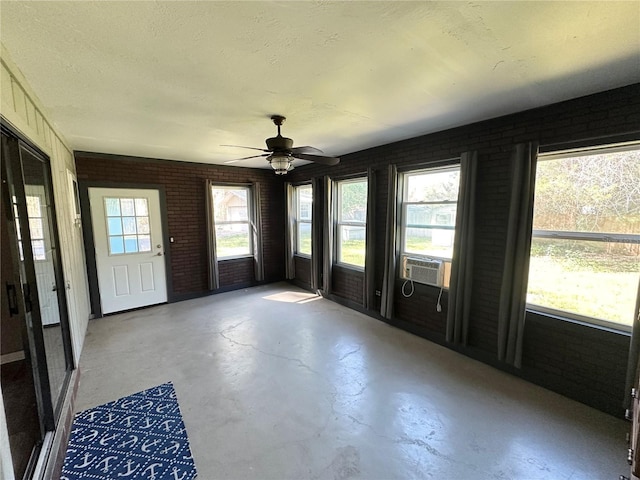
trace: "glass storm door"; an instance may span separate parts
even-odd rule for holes
[[[7,245],[3,244],[3,249],[8,248],[14,280],[7,301],[11,312],[19,318],[20,327],[23,331],[24,357],[32,376],[31,388],[35,391],[36,407],[30,416],[37,415],[40,426],[40,435],[32,450],[36,452],[46,432],[54,430],[70,372],[73,368],[66,305],[66,300],[57,233],[49,161],[38,152],[3,130],[2,139],[2,195],[3,213],[5,220]],[[26,448],[18,443],[11,448],[14,462],[19,449]],[[7,423],[18,417],[17,413],[7,411]],[[5,388],[3,377],[3,398],[6,407],[11,399],[4,398]],[[10,267],[3,265],[3,270]]]

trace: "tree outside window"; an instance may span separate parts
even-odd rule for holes
[[[414,256],[442,260],[444,264],[444,286],[448,288],[449,284],[455,232],[455,226],[460,175],[459,166],[407,172],[403,176],[404,181],[402,211],[401,239],[402,253]]]
[[[531,308],[539,308],[607,325],[611,324],[629,328],[633,320],[640,276],[640,150],[634,149],[541,156],[537,165],[533,228],[527,300]]]
[[[355,179],[337,182],[337,208],[336,261],[341,264],[364,268],[366,252],[366,226],[367,204],[367,179]]]
[[[251,235],[249,208],[250,187],[213,186],[211,190],[213,201],[216,247],[216,254],[219,259],[227,259],[252,255],[253,249]]]
[[[296,218],[296,254],[307,256],[311,256],[312,252],[312,186],[308,185],[302,185],[295,188]]]

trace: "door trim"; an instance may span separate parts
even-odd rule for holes
[[[167,212],[166,193],[165,186],[158,184],[126,183],[103,181],[89,181],[79,180],[78,184],[80,201],[82,227],[88,279],[91,310],[95,319],[103,317],[98,280],[94,235],[89,198],[89,188],[109,188],[155,190],[159,191],[160,209],[160,214],[163,233],[163,241],[166,246],[164,255],[167,298],[167,303],[172,303],[176,301],[173,291],[171,263],[171,247]]]

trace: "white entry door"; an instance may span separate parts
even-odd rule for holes
[[[159,196],[158,190],[144,189],[89,188],[89,193],[96,259],[97,273],[102,310],[103,314],[167,302],[164,249]]]

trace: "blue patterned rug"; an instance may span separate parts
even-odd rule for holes
[[[115,479],[130,480],[193,480],[197,475],[186,432],[173,385],[169,382],[88,410],[78,413],[74,420],[60,480],[111,480]]]

